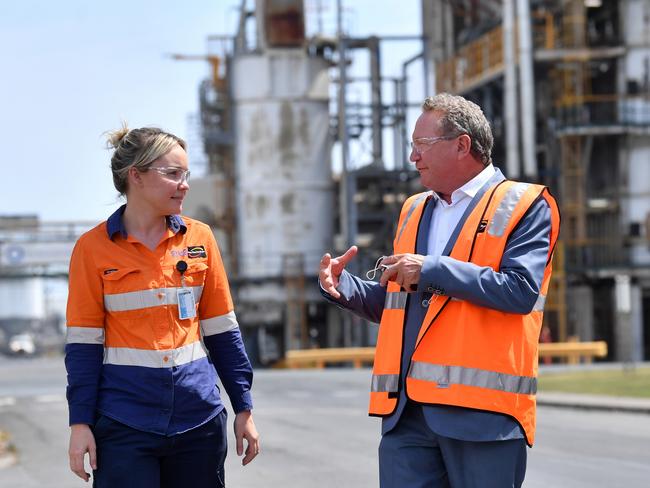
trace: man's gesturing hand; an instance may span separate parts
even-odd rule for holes
[[[381,286],[386,286],[388,281],[394,281],[407,291],[412,291],[416,289],[419,282],[421,270],[425,259],[424,255],[412,254],[399,254],[385,257],[380,264],[388,266],[383,272],[380,279]]]
[[[340,294],[336,289],[339,283],[339,278],[343,270],[349,261],[351,261],[357,253],[357,246],[352,246],[342,255],[333,259],[328,252],[323,256],[320,262],[319,281],[322,288],[330,295],[335,298],[340,298]]]

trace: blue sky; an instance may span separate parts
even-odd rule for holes
[[[24,0],[4,4],[0,22],[0,59],[3,65],[0,80],[0,132],[3,145],[0,162],[5,178],[5,186],[0,206],[0,215],[37,214],[42,220],[104,220],[119,203],[108,169],[110,154],[104,147],[103,132],[118,127],[121,120],[127,120],[130,126],[156,125],[184,137],[188,136],[188,115],[197,112],[197,85],[209,72],[204,62],[178,62],[165,57],[167,53],[201,54],[206,52],[206,35],[234,32],[239,0],[187,0],[183,2],[167,0],[114,0],[110,2]],[[419,0],[344,0],[351,35],[420,34]],[[417,52],[417,46],[389,45],[384,60],[384,74],[396,75],[402,59]],[[325,27],[333,27],[335,0],[320,0],[330,20],[325,20]],[[306,0],[307,8],[311,10],[319,1]]]

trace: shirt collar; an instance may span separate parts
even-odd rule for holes
[[[107,220],[107,232],[110,239],[112,240],[117,233],[119,232],[123,238],[127,238],[128,234],[124,225],[123,216],[127,204],[124,204],[111,215]],[[180,215],[170,215],[166,217],[167,226],[175,235],[179,232],[185,234],[187,227]]]
[[[495,168],[491,163],[482,170],[482,171],[451,194],[451,205],[453,205],[466,197],[473,198],[478,192],[492,177],[496,172]],[[438,195],[434,192],[435,197],[446,204]]]

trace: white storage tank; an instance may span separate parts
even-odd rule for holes
[[[44,318],[46,314],[45,305],[45,290],[43,277],[7,277],[5,278],[0,278],[0,319],[15,318],[36,319],[40,319]]]
[[[328,88],[327,62],[321,58],[308,56],[304,49],[268,49],[262,54],[246,54],[233,58],[232,85],[235,108],[237,224],[239,248],[239,276],[244,279],[280,278],[284,275],[283,260],[287,255],[302,255],[304,274],[315,275],[320,257],[324,251],[331,248],[334,204],[330,160],[331,141],[329,135]],[[284,298],[276,295],[275,300]]]

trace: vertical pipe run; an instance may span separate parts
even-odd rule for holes
[[[409,146],[408,144],[409,138],[406,125],[406,117],[408,109],[408,68],[410,64],[424,57],[424,52],[420,52],[402,63],[401,94],[401,107],[403,108],[402,113],[403,116],[401,130],[402,130],[403,158],[402,167],[407,166],[407,162],[409,161]]]
[[[382,126],[383,112],[381,88],[381,71],[380,48],[379,38],[375,36],[368,37],[368,46],[370,58],[371,93],[372,139],[372,164],[379,168],[383,168],[383,141]]]
[[[352,194],[350,193],[349,162],[349,137],[347,123],[347,114],[346,91],[347,80],[346,67],[346,43],[344,37],[342,23],[342,0],[337,0],[337,29],[339,60],[338,64],[339,72],[338,115],[339,116],[338,123],[339,141],[341,145],[341,160],[340,205],[341,232],[344,238],[345,248],[351,246],[354,242],[356,237],[352,229],[354,224],[351,206],[352,206]]]
[[[394,79],[394,95],[395,119],[393,127],[393,151],[394,165],[395,169],[400,170],[404,168],[403,154],[404,154],[402,133],[401,128],[404,122],[402,118],[403,116],[401,92],[401,83],[399,79]]]
[[[536,180],[537,176],[536,147],[536,141],[535,126],[536,122],[534,78],[530,6],[528,0],[517,0],[518,35],[519,39],[519,63],[520,97],[522,132],[522,145],[524,174],[527,179]]]
[[[506,146],[506,164],[507,176],[510,178],[518,178],[520,175],[518,153],[518,140],[519,140],[517,115],[518,111],[517,100],[516,74],[513,32],[514,28],[513,0],[503,0],[503,35],[504,57],[504,91]]]
[[[340,224],[345,250],[356,242],[356,210],[353,199],[354,191],[352,179],[349,174],[349,138],[347,122],[346,86],[347,82],[346,67],[346,43],[344,38],[342,20],[342,0],[337,0],[337,30],[339,61],[338,65],[339,71],[338,116],[339,141],[341,145],[341,171],[339,196],[340,206]],[[352,345],[351,326],[351,317],[347,314],[343,315],[342,345],[348,347]]]

